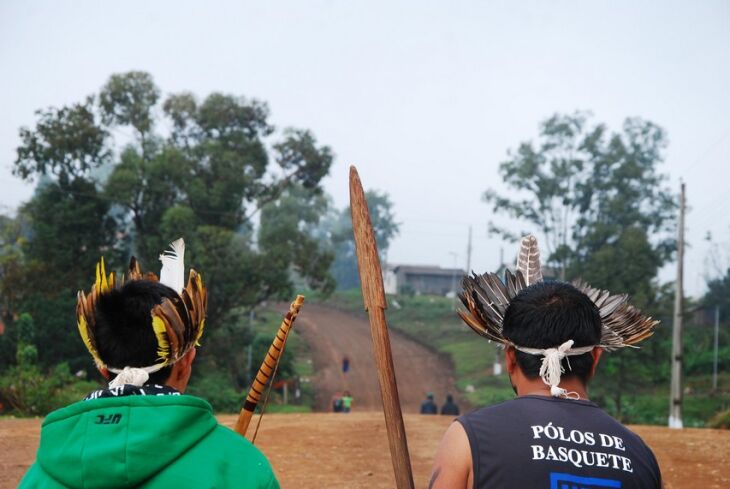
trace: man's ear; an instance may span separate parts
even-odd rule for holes
[[[194,347],[190,349],[178,363],[182,362],[183,366],[186,368],[190,368],[195,358],[197,349]]]
[[[511,346],[505,346],[505,363],[507,371],[511,376],[517,367],[516,350]]]
[[[589,378],[592,378],[595,374],[596,369],[600,359],[604,351],[604,349],[600,347],[595,347],[591,352],[593,359],[592,365],[590,373]]]
[[[110,374],[106,367],[98,367],[97,365],[97,369],[106,380],[109,380],[110,376]]]

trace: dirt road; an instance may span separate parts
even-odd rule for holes
[[[266,454],[275,470],[283,488],[309,489],[332,488],[372,489],[377,488],[390,489],[395,488],[382,412],[357,412],[346,415],[329,413],[276,415],[267,413],[258,436],[257,446]],[[634,426],[634,430],[651,446],[656,454],[664,476],[666,489],[722,489],[730,487],[730,431],[699,429],[669,430],[663,427]],[[2,419],[0,425],[0,488],[14,488],[34,458],[41,421],[37,419]],[[427,487],[431,464],[438,442],[451,419],[445,416],[423,416],[413,414],[404,416],[415,477],[416,487]],[[235,415],[223,415],[218,417],[222,424],[231,427],[235,421]]]
[[[297,320],[296,328],[311,347],[316,375],[312,378],[316,394],[316,409],[320,411],[331,411],[331,398],[335,392],[349,390],[355,399],[353,410],[382,410],[377,374],[373,358],[370,328],[367,319],[316,304],[306,304]],[[391,329],[390,334],[400,399],[404,412],[417,413],[426,393],[433,392],[439,405],[443,402],[447,393],[457,395],[451,365],[445,358]],[[345,356],[349,358],[351,368],[344,374],[342,362]]]

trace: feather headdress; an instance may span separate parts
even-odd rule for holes
[[[171,249],[160,255],[162,266],[159,282],[175,290],[180,297],[171,300],[167,298],[151,309],[152,326],[157,342],[158,361],[153,365],[141,368],[148,374],[175,363],[197,344],[203,332],[207,305],[207,294],[200,275],[192,268],[189,273],[187,285],[184,285],[184,242],[181,238],[170,244]],[[124,365],[108,365],[99,355],[95,337],[95,310],[98,297],[122,286],[129,281],[140,280],[158,281],[157,275],[150,272],[143,274],[135,257],[131,258],[127,274],[118,281],[113,271],[107,275],[103,256],[96,267],[96,279],[89,293],[78,291],[76,312],[79,332],[85,345],[99,368],[105,368],[114,373],[119,373],[129,367]]]
[[[523,289],[536,283],[543,281],[537,239],[533,236],[527,236],[522,239],[517,261],[515,274],[506,269],[503,281],[495,273],[487,273],[480,275],[473,273],[462,280],[463,291],[458,295],[467,310],[458,310],[459,317],[478,334],[503,345],[511,345],[523,352],[544,356],[543,367],[540,372],[546,384],[551,385],[553,395],[564,395],[563,390],[556,388],[560,378],[560,360],[566,356],[582,354],[590,351],[593,347],[572,348],[572,341],[545,350],[526,348],[514,344],[503,335],[503,319],[511,300]],[[591,299],[598,308],[602,323],[602,333],[599,346],[609,351],[628,346],[632,346],[652,335],[654,329],[659,322],[646,315],[628,303],[629,296],[625,294],[613,295],[607,291],[594,288],[582,282],[577,282],[573,284]]]
[[[505,312],[511,301],[522,289],[539,282],[543,281],[537,239],[530,235],[522,239],[517,261],[515,274],[506,269],[504,281],[500,279],[495,273],[473,274],[462,279],[463,292],[458,295],[467,310],[459,310],[458,314],[466,324],[479,334],[493,341],[504,344],[511,343],[502,335],[502,324]],[[652,335],[655,327],[659,322],[643,314],[637,309],[629,304],[627,294],[612,295],[609,291],[594,288],[582,282],[575,282],[575,286],[596,304],[602,320],[602,335],[599,346],[609,350],[634,345]]]

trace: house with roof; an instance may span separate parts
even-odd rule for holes
[[[384,286],[386,294],[404,294],[411,293],[419,295],[438,295],[443,296],[452,294],[459,290],[462,277],[467,273],[463,269],[455,268],[443,268],[438,266],[416,265],[403,265],[391,264],[386,266],[383,273],[384,277]]]

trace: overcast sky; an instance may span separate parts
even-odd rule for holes
[[[356,164],[365,187],[389,192],[402,230],[389,252],[389,262],[465,267],[468,226],[474,229],[473,269],[481,272],[495,269],[502,246],[511,262],[516,250],[487,235],[487,222],[494,217],[480,197],[488,187],[502,189],[497,169],[509,148],[536,136],[539,122],[554,113],[587,110],[616,130],[626,116],[641,116],[667,129],[670,143],[663,168],[677,190],[680,178],[686,181],[689,205],[686,288],[691,295],[703,292],[708,231],[730,250],[730,198],[727,193],[730,161],[730,1],[557,1],[523,2],[332,1],[226,2],[142,1],[110,2],[1,0],[0,13],[0,211],[13,209],[29,198],[33,189],[10,175],[20,126],[33,124],[35,109],[71,103],[99,90],[110,74],[132,70],[148,70],[165,94],[189,89],[201,97],[215,90],[266,100],[277,128],[292,126],[312,129],[319,141],[332,147],[338,157],[324,186],[339,207],[347,205],[347,165]],[[661,279],[671,280],[674,265],[662,270]]]

